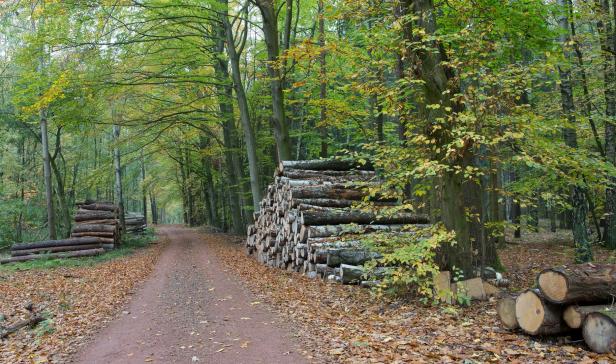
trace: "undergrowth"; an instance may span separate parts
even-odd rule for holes
[[[153,229],[149,228],[143,233],[138,235],[129,234],[125,234],[122,239],[122,243],[119,248],[114,249],[97,256],[68,258],[50,258],[43,255],[38,259],[30,261],[7,264],[0,266],[0,272],[8,272],[24,270],[39,269],[49,269],[61,267],[76,267],[91,266],[132,254],[137,250],[144,248],[153,243],[156,237]]]

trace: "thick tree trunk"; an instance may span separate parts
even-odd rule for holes
[[[545,270],[538,275],[537,279],[538,285],[546,299],[552,302],[562,304],[609,302],[616,294],[616,265],[610,264],[603,264],[603,265],[587,263],[587,264],[572,265],[549,269]]]
[[[28,243],[24,243],[12,245],[11,251],[24,250],[43,248],[47,248],[72,245],[81,245],[102,244],[106,243],[106,240],[96,237],[85,237],[81,238],[73,238],[58,240],[51,240]]]
[[[73,227],[72,232],[75,233],[101,232],[114,233],[116,230],[116,226],[112,225],[92,224],[80,224],[82,225],[77,225]]]
[[[220,119],[223,125],[223,136],[225,163],[227,174],[229,181],[228,186],[231,194],[230,203],[230,208],[232,231],[239,234],[244,230],[241,211],[241,174],[241,168],[239,164],[237,140],[237,132],[235,127],[235,123],[232,100],[233,96],[232,82],[228,70],[228,64],[227,59],[224,55],[224,45],[225,33],[224,28],[219,28],[218,37],[216,44],[217,59],[214,65],[215,72],[220,83],[217,87]]]
[[[616,3],[612,2],[614,8],[613,15],[613,19],[610,19],[610,5],[608,0],[596,0],[596,7],[600,12],[597,27],[601,36],[601,47],[604,58],[603,61],[604,85],[604,95],[606,107],[605,112],[606,121],[605,124],[605,139],[604,143],[606,160],[616,166],[616,54]],[[605,208],[605,225],[603,237],[607,247],[611,249],[616,249],[616,188],[608,186],[606,189]],[[616,177],[612,176],[610,179],[612,184],[616,184]]]

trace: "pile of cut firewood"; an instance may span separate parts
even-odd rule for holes
[[[588,263],[548,269],[541,272],[536,279],[538,288],[527,290],[516,296],[505,297],[498,302],[497,311],[504,326],[510,330],[519,329],[530,335],[555,335],[568,334],[581,330],[585,341],[592,350],[599,353],[616,353],[616,307],[614,303],[616,296],[616,264],[594,264]]]
[[[11,257],[0,260],[0,264],[27,261],[45,256],[51,258],[63,258],[92,256],[100,254],[107,250],[112,249],[120,243],[120,233],[118,219],[119,208],[116,204],[87,201],[77,205],[78,209],[75,218],[75,223],[72,229],[71,237],[67,239],[51,240],[14,244],[11,248]]]
[[[261,262],[270,266],[301,272],[313,277],[319,276],[344,283],[361,283],[364,271],[361,265],[369,260],[380,257],[378,253],[369,250],[360,240],[367,238],[366,234],[374,232],[397,232],[401,234],[404,227],[409,224],[428,224],[428,217],[408,212],[385,213],[384,209],[397,205],[396,200],[380,196],[370,196],[366,189],[379,183],[377,176],[369,165],[362,165],[353,160],[325,159],[326,160],[282,161],[276,171],[274,183],[268,186],[266,195],[261,202],[259,213],[255,214],[255,224],[248,227],[247,250]],[[357,207],[359,202],[371,200],[370,209]]]

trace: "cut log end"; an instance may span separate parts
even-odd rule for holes
[[[601,353],[616,353],[616,326],[613,313],[609,314],[594,312],[596,313],[590,313],[585,319],[583,327],[583,336],[586,343],[594,352]]]
[[[543,321],[545,313],[543,304],[540,298],[532,291],[528,291],[523,293],[517,298],[515,308],[516,314],[516,318],[521,328],[526,332],[533,333],[538,331]]]
[[[567,293],[568,287],[566,277],[562,273],[550,270],[541,273],[538,278],[538,283],[541,288],[542,293],[550,300],[553,302],[562,302],[567,297]]]
[[[516,317],[516,299],[513,297],[506,297],[498,301],[497,308],[497,312],[502,323],[504,327],[510,330],[514,330],[519,328],[518,321]]]
[[[583,317],[581,313],[577,311],[575,306],[569,306],[564,312],[563,317],[568,326],[575,329],[581,327],[583,319]]]

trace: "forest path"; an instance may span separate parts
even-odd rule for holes
[[[208,235],[180,226],[164,226],[159,229],[159,235],[169,240],[153,273],[136,293],[120,316],[98,334],[75,358],[76,363],[196,363],[304,363],[305,359],[296,352],[296,346],[283,324],[278,324],[275,316],[245,288],[237,277],[233,276],[216,256],[213,246],[215,239],[208,239]]]

